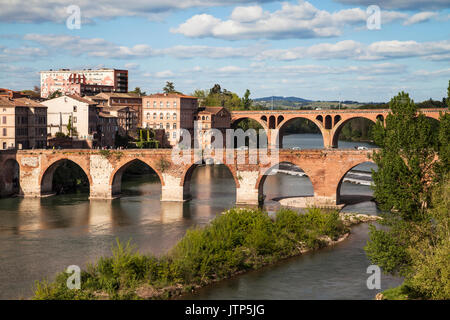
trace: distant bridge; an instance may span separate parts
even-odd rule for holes
[[[282,141],[284,130],[293,120],[301,118],[307,119],[315,123],[322,133],[324,148],[337,148],[339,135],[344,125],[349,121],[356,118],[363,118],[371,120],[375,123],[378,119],[384,123],[387,116],[391,111],[388,109],[346,109],[342,110],[267,110],[245,111],[232,111],[232,123],[235,124],[245,119],[251,119],[257,121],[267,132],[269,144],[272,142],[278,143],[278,147],[282,149]],[[420,109],[421,113],[430,118],[439,120],[440,113],[448,113],[448,108],[438,108],[434,109]],[[271,137],[271,133],[269,129],[277,129],[279,133],[277,137]]]

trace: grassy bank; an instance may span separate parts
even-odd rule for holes
[[[325,212],[319,209],[311,208],[304,215],[284,208],[278,211],[275,218],[271,218],[267,213],[253,209],[232,209],[224,212],[205,227],[188,230],[186,234],[166,255],[159,257],[141,254],[129,244],[124,245],[118,242],[112,249],[112,256],[100,258],[97,263],[89,265],[81,274],[81,290],[69,290],[66,284],[69,274],[63,272],[58,274],[54,282],[41,281],[35,283],[35,299],[166,299],[194,289],[212,282],[228,278],[233,275],[264,266],[309,250],[315,250],[330,244],[346,235],[349,230],[341,219],[337,211]]]

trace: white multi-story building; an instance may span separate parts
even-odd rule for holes
[[[75,131],[78,139],[83,139],[90,141],[94,140],[94,135],[97,131],[99,109],[96,102],[73,95],[66,96],[63,96],[42,102],[41,104],[47,107],[47,131],[53,138],[57,132],[61,132],[72,136]],[[75,130],[72,133],[68,131],[67,126],[70,123]]]

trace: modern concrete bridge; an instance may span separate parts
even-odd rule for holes
[[[269,110],[247,111],[233,111],[231,121],[235,124],[245,119],[251,119],[257,121],[267,132],[268,141],[278,143],[278,147],[282,149],[282,141],[284,130],[293,120],[301,118],[307,119],[315,123],[320,130],[322,134],[324,144],[324,148],[337,148],[338,142],[339,134],[345,124],[349,121],[356,118],[365,118],[375,122],[379,119],[384,123],[387,116],[391,111],[388,109],[346,109],[344,110]],[[438,120],[441,112],[448,113],[448,109],[436,108],[438,109],[420,109],[420,112],[431,118]],[[278,136],[274,138],[271,137],[271,130],[267,129],[278,129]]]
[[[77,164],[85,173],[90,183],[90,199],[111,199],[120,195],[121,189],[122,175],[128,166],[137,161],[141,161],[153,169],[159,177],[162,188],[161,201],[185,201],[190,199],[190,181],[193,171],[199,164],[193,162],[194,154],[190,150],[191,163],[178,164],[173,161],[173,149],[148,149],[116,150],[107,151],[83,149],[68,149],[66,150],[28,150],[0,152],[0,189],[4,195],[13,192],[14,178],[14,173],[18,166],[19,175],[16,180],[20,181],[20,194],[26,197],[40,197],[50,195],[52,191],[52,183],[54,171],[65,161],[71,161]],[[348,171],[357,165],[369,161],[369,156],[372,151],[340,150],[279,150],[276,163],[261,162],[259,156],[255,162],[249,158],[249,151],[242,151],[232,150],[233,163],[223,157],[223,163],[228,167],[234,179],[236,188],[236,204],[257,204],[262,197],[264,182],[270,170],[280,163],[291,163],[304,170],[310,179],[314,189],[314,197],[304,199],[309,205],[326,206],[334,206],[340,202],[339,191],[343,178]],[[243,152],[245,161],[238,161],[238,152]]]

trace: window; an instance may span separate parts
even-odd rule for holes
[[[5,128],[3,128],[3,136],[6,136],[7,134],[7,129]]]
[[[163,105],[163,102],[161,100],[160,102],[160,106],[162,109]]]
[[[160,113],[160,118],[162,121],[163,117],[163,113]]]
[[[157,112],[153,113],[153,119],[156,119],[157,117],[157,113],[155,113]]]
[[[3,149],[6,149],[7,147],[7,146],[6,142],[3,142]]]
[[[73,106],[73,112],[77,112],[77,106]]]
[[[177,129],[177,127],[176,123],[173,123],[173,129]]]
[[[173,120],[177,120],[177,113],[173,113]]]
[[[173,105],[175,108],[177,106],[177,102],[174,102]]]
[[[171,107],[170,106],[170,104],[169,100],[166,104],[167,108]]]
[[[157,103],[156,101],[155,101],[153,101],[153,107],[155,107],[156,109]]]
[[[169,120],[170,119],[170,115],[168,112],[166,115],[166,119]]]
[[[77,117],[73,117],[73,123],[77,123]]]
[[[3,124],[6,124],[7,118],[6,120],[6,116],[1,117],[3,118],[2,121]]]
[[[162,129],[163,129],[163,125],[164,124],[160,123],[159,128]]]
[[[167,123],[166,125],[166,129],[169,130],[170,128],[170,123]]]
[[[150,106],[150,102],[148,100],[146,106],[149,107]]]
[[[176,139],[177,135],[176,132],[173,132],[173,139]]]

